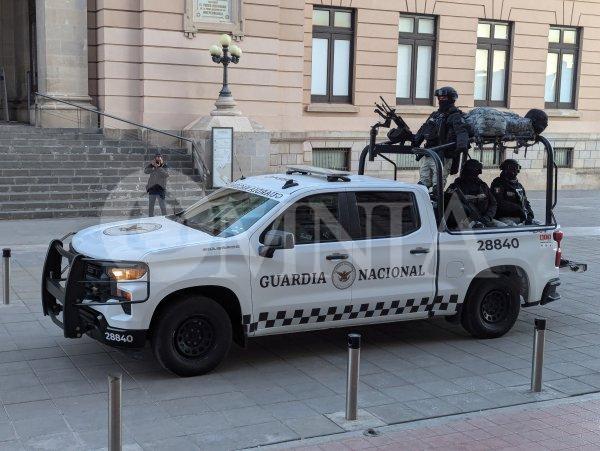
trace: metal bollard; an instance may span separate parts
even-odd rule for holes
[[[10,301],[10,265],[11,249],[7,248],[4,248],[2,253],[3,257],[3,271],[4,275],[3,286],[3,301],[4,305],[9,305]]]
[[[356,420],[357,418],[358,403],[357,398],[359,374],[361,335],[359,334],[348,334],[348,355],[347,378],[346,405],[346,420],[351,421]]]
[[[532,362],[531,383],[531,392],[541,392],[542,388],[542,375],[544,351],[545,338],[546,320],[537,318],[534,321],[534,336]]]
[[[110,374],[108,377],[108,431],[108,451],[122,451],[122,423],[121,419],[122,397],[122,374],[114,375]]]

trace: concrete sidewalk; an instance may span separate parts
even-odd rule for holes
[[[260,448],[266,451],[271,450],[293,449],[297,451],[330,451],[375,449],[382,450],[459,450],[463,451],[490,450],[516,451],[555,450],[600,450],[600,394],[593,394],[552,401],[541,402],[534,405],[519,406],[490,410],[482,412],[452,416],[438,419],[419,421],[374,429],[375,434],[366,434],[362,431],[341,434]]]

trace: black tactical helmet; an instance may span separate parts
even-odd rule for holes
[[[437,97],[441,96],[445,96],[449,98],[453,102],[457,100],[458,98],[458,94],[456,90],[452,87],[448,86],[440,88],[439,87],[436,91],[435,89],[434,95]]]
[[[521,171],[521,166],[516,159],[505,159],[499,166],[500,170],[505,170],[511,165],[517,168],[517,173]]]
[[[460,172],[472,170],[473,172],[477,172],[477,174],[482,174],[482,171],[483,167],[482,163],[477,160],[473,159],[468,159],[463,165]]]

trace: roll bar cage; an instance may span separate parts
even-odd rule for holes
[[[444,200],[442,171],[443,167],[442,162],[437,152],[442,150],[455,148],[456,142],[429,148],[419,148],[389,141],[376,143],[379,127],[389,127],[389,122],[378,122],[371,127],[369,144],[360,153],[358,175],[364,175],[367,156],[370,162],[379,156],[394,166],[394,180],[397,180],[398,165],[384,154],[401,154],[419,156],[428,156],[432,158],[437,169],[437,179],[435,196],[436,196],[435,210],[438,228],[443,224],[444,212]],[[544,147],[547,155],[545,219],[545,225],[556,225],[553,210],[557,202],[557,178],[558,168],[554,160],[554,150],[549,141],[543,135],[537,135],[532,143],[530,137],[512,138],[516,143],[513,149],[526,148],[541,142]],[[485,144],[494,144],[494,151],[506,146],[496,140],[484,142],[476,142],[480,149]]]

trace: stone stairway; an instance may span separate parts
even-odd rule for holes
[[[148,147],[139,140],[119,140],[111,139],[96,131],[80,133],[72,129],[42,129],[27,125],[0,123],[0,219],[23,219],[98,216],[113,216],[132,217],[147,214],[147,198],[145,188],[148,177],[143,171],[145,165],[159,149],[171,169],[167,191],[168,213],[187,207],[202,197],[200,178],[194,170],[192,159],[184,149]],[[160,213],[158,203],[154,211]]]

